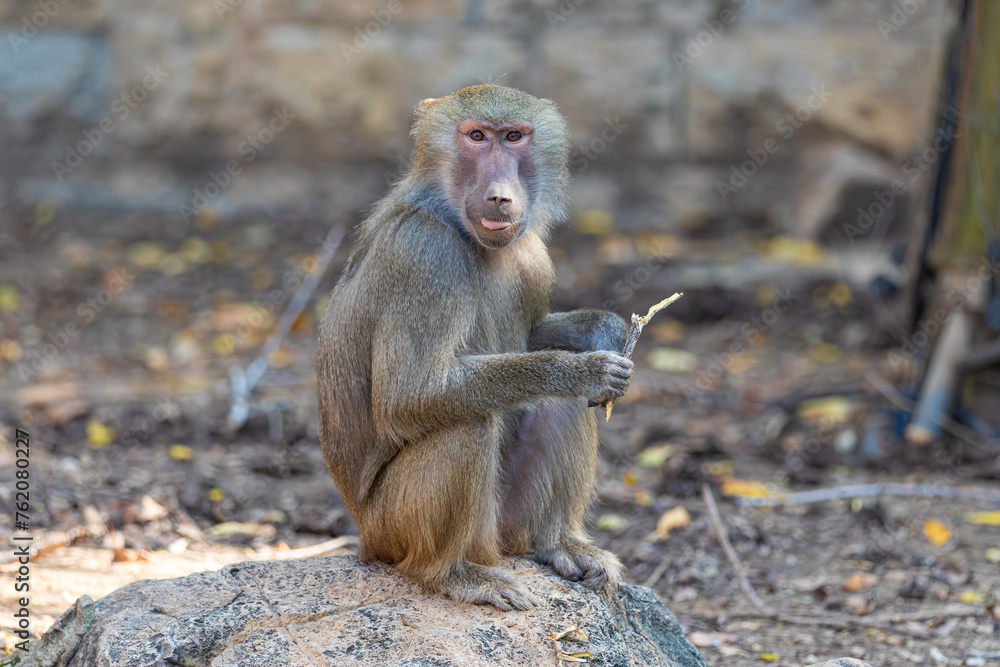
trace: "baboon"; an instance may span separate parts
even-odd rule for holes
[[[569,136],[566,123],[553,103],[504,86],[479,85],[417,104],[413,129],[415,152],[411,172],[391,189],[359,226],[354,249],[332,295],[320,328],[317,365],[321,444],[329,470],[360,530],[359,557],[395,562],[397,571],[457,600],[524,610],[538,603],[530,591],[499,565],[503,556],[529,553],[567,579],[598,587],[620,581],[622,566],[615,556],[591,545],[582,524],[595,482],[598,442],[593,404],[622,397],[632,377],[633,362],[621,356],[628,328],[617,314],[595,310],[549,313],[555,273],[544,242],[551,226],[566,216]]]

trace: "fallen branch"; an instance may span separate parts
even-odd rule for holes
[[[673,303],[683,295],[683,293],[676,293],[671,296],[661,301],[650,308],[645,316],[640,316],[633,313],[631,317],[631,323],[625,347],[621,356],[631,359],[639,336],[644,327],[656,313]],[[604,403],[606,422],[610,419],[611,412],[614,406],[614,401],[610,400]]]
[[[770,614],[774,613],[759,597],[746,576],[744,568],[728,538],[728,532],[723,523],[714,499],[710,486],[705,483],[702,487],[702,496],[707,508],[710,522],[731,566],[739,581],[740,585],[747,597],[757,609]]]
[[[915,403],[902,394],[891,384],[874,371],[870,371],[865,374],[865,379],[891,403],[897,408],[912,415],[915,409]],[[946,414],[941,417],[941,427],[960,440],[973,447],[995,451],[997,446],[983,441],[984,436],[977,431],[954,420]]]
[[[966,605],[949,605],[939,609],[928,609],[915,612],[893,614],[888,620],[893,623],[917,622],[931,620],[939,618],[959,618],[978,617],[982,616],[987,612],[982,608],[971,607]]]
[[[831,500],[865,497],[890,496],[947,498],[968,501],[985,501],[1000,507],[1000,490],[975,487],[957,487],[929,484],[877,483],[840,486],[799,492],[780,493],[764,496],[736,496],[734,501],[743,506],[774,506],[819,503]]]
[[[670,558],[665,556],[647,579],[642,585],[648,588],[652,588],[659,580],[669,567],[670,563]]]
[[[714,614],[691,614],[693,618],[711,621],[721,625],[730,619],[743,618],[769,620],[779,623],[828,627],[846,630],[857,629],[876,629],[892,634],[900,634],[925,639],[930,636],[930,632],[913,631],[904,627],[898,628],[882,621],[838,615],[800,615],[772,612],[726,612]]]
[[[284,551],[278,551],[266,556],[266,560],[288,560],[318,556],[348,546],[357,544],[358,540],[357,536],[351,535],[345,535],[317,544],[306,547]]]
[[[313,270],[307,275],[294,294],[288,306],[280,318],[275,328],[265,342],[260,354],[245,370],[236,363],[230,368],[231,402],[226,424],[229,430],[236,431],[245,424],[250,414],[249,399],[254,388],[269,366],[271,357],[278,350],[300,314],[307,304],[333,258],[344,236],[343,228],[338,225],[330,229],[323,243],[321,252],[317,253],[317,263]]]
[[[730,619],[747,618],[769,620],[781,623],[829,627],[848,630],[857,628],[878,630],[893,634],[898,634],[925,639],[934,635],[943,636],[928,629],[916,629],[912,627],[898,627],[894,624],[912,623],[944,617],[956,620],[961,618],[982,616],[985,611],[966,608],[959,609],[947,607],[935,613],[930,611],[908,614],[897,614],[887,618],[877,617],[868,618],[847,616],[840,614],[801,614],[777,612],[721,612],[714,614],[691,614],[693,618],[711,621],[723,626]]]
[[[943,332],[938,340],[922,385],[916,407],[904,432],[906,439],[915,445],[927,445],[939,439],[945,417],[950,415],[952,402],[960,376],[957,368],[962,359],[967,355],[972,334],[972,322],[964,310],[959,309],[954,312],[943,328]]]
[[[30,549],[30,556],[33,561],[38,561],[55,552],[85,538],[96,537],[104,533],[103,526],[91,526],[85,525],[76,527],[63,531],[55,531],[47,534]],[[18,555],[13,552],[0,554],[0,565],[15,561]]]

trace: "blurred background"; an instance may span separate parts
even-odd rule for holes
[[[253,557],[269,557],[346,535],[336,548],[349,553],[355,530],[318,454],[314,369],[316,325],[363,214],[409,168],[411,111],[417,101],[480,83],[500,83],[554,100],[569,120],[574,142],[572,218],[549,245],[560,276],[554,308],[605,307],[627,318],[678,290],[686,295],[648,326],[636,349],[637,379],[602,431],[604,465],[592,527],[599,544],[620,554],[634,582],[651,584],[701,642],[709,663],[767,654],[786,665],[808,660],[823,646],[884,664],[915,664],[936,649],[957,659],[999,642],[1000,528],[965,511],[1000,507],[988,493],[944,502],[920,484],[993,486],[1000,475],[999,345],[1000,5],[986,0],[278,0],[0,0],[0,456],[0,534],[13,534],[14,429],[30,432],[37,631],[83,593],[96,597],[137,578],[175,576]],[[737,582],[709,531],[700,488],[707,483],[720,494],[730,536],[761,595],[774,604],[861,616],[964,604],[979,612],[900,633],[787,627],[718,620],[727,607],[744,605]],[[881,481],[906,483],[912,494],[766,509],[741,506],[736,499],[787,490]],[[13,586],[3,586],[0,603],[11,603]]]

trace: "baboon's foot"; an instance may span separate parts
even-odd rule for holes
[[[617,586],[622,579],[623,566],[615,555],[574,538],[564,538],[560,544],[547,548],[536,548],[535,554],[536,560],[550,566],[561,576],[572,581],[579,581],[592,588],[602,588],[607,585]]]
[[[452,571],[439,585],[442,592],[455,600],[483,605],[492,605],[503,611],[520,610],[528,610],[538,605],[539,601],[533,594],[510,573],[498,567],[489,567],[467,562],[455,564]]]

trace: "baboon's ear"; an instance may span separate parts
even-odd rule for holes
[[[426,98],[417,103],[414,110],[415,117],[419,118],[426,114],[430,109],[438,100],[438,98]]]

